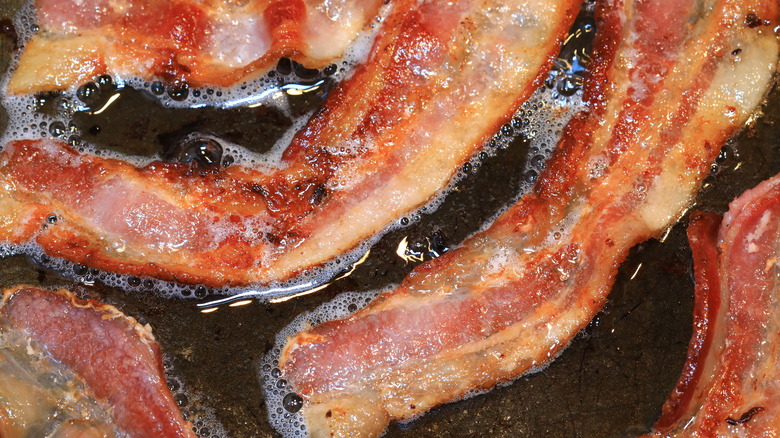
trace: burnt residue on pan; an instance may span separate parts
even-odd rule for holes
[[[365,291],[396,283],[418,262],[395,255],[400,242],[406,239],[408,248],[418,248],[419,260],[431,257],[458,243],[514,198],[528,176],[519,173],[529,159],[529,143],[522,136],[470,170],[436,212],[422,214],[420,221],[387,234],[372,249],[369,258],[350,275],[318,293],[277,304],[250,301],[238,307],[225,306],[206,314],[197,305],[214,297],[166,298],[152,290],[129,292],[80,276],[81,282],[42,267],[25,254],[0,259],[0,285],[28,284],[71,288],[80,296],[100,299],[154,327],[155,334],[164,349],[172,376],[169,382],[185,412],[190,416],[201,436],[224,435],[232,437],[272,436],[257,376],[258,360],[272,347],[276,334],[301,312],[310,309],[344,291]],[[638,245],[621,267],[607,306],[555,361],[543,371],[477,397],[444,406],[411,423],[391,426],[387,437],[493,436],[498,437],[621,437],[646,432],[660,413],[660,408],[679,376],[691,331],[692,293],[691,259],[684,231],[686,217],[663,238]],[[169,110],[161,107],[153,93],[111,89],[111,83],[102,83],[107,93],[120,92],[122,101],[117,110],[98,119],[85,114],[74,117],[84,140],[110,150],[145,156],[157,153],[183,135],[197,129],[261,151],[267,150],[292,121],[273,108],[222,110]],[[780,89],[776,86],[756,121],[727,144],[699,196],[696,208],[722,212],[736,195],[780,171]],[[15,0],[0,5],[0,62],[6,70],[15,46],[15,30],[7,26],[20,2]],[[292,103],[300,115],[318,106],[332,85],[326,82],[318,91]],[[0,128],[5,129],[7,121],[4,111],[0,112]],[[42,96],[41,109],[45,111],[48,96]]]

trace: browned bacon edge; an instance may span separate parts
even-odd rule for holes
[[[498,218],[491,227],[467,240],[461,247],[415,269],[400,285],[353,315],[308,329],[288,339],[278,361],[285,380],[304,398],[303,414],[311,436],[372,436],[380,434],[390,420],[408,420],[436,406],[515,378],[555,357],[604,304],[619,265],[632,245],[659,234],[676,221],[690,204],[721,144],[743,125],[767,92],[777,65],[778,40],[772,29],[778,24],[778,3],[771,1],[714,0],[705,7],[693,0],[668,0],[650,3],[607,1],[597,4],[598,28],[594,66],[584,95],[591,109],[570,122],[557,149],[532,192]],[[734,60],[735,49],[742,48],[744,56]]]
[[[116,160],[80,154],[61,143],[50,141],[21,141],[8,144],[0,157],[0,240],[18,243],[33,239],[49,254],[110,271],[213,286],[256,284],[288,279],[350,250],[433,197],[540,85],[577,11],[579,0],[508,3],[509,12],[498,13],[494,3],[398,0],[378,37],[368,62],[332,92],[324,106],[285,150],[280,168],[269,172],[240,166],[205,171],[180,163],[155,163],[140,169]]]
[[[342,57],[349,44],[376,17],[383,2],[379,0],[346,1],[336,6],[316,1],[292,0],[251,0],[243,3],[224,0],[205,2],[189,0],[123,0],[112,2],[101,0],[36,0],[36,7],[41,29],[26,45],[17,68],[8,85],[8,93],[15,94],[61,90],[90,81],[103,74],[187,82],[193,86],[210,85],[228,86],[273,68],[281,57],[291,58],[312,68],[321,68]],[[267,49],[252,59],[242,59],[238,65],[213,57],[208,51],[224,52],[229,57],[231,51],[253,51],[253,46]],[[327,13],[338,13],[338,20],[329,19]],[[327,53],[318,53],[317,47],[327,46]],[[257,21],[256,27],[248,26],[249,21]]]
[[[111,407],[113,417],[120,430],[132,437],[195,437],[191,425],[184,420],[167,386],[159,346],[149,329],[140,325],[135,319],[126,316],[114,307],[91,300],[87,301],[80,300],[66,290],[50,291],[27,286],[21,286],[3,291],[0,316],[8,320],[11,326],[23,331],[45,348],[52,358],[68,367],[81,377],[97,398]]]
[[[732,202],[722,225],[718,214],[706,213],[695,214],[688,230],[693,255],[696,284],[695,297],[694,329],[686,363],[680,380],[664,406],[662,415],[653,428],[657,435],[676,437],[699,436],[750,436],[773,437],[780,433],[780,313],[780,290],[777,261],[780,254],[780,174],[748,191]]]
[[[662,434],[668,434],[693,414],[696,406],[701,404],[705,395],[701,387],[702,377],[709,375],[712,371],[714,355],[709,353],[713,350],[713,340],[716,330],[715,326],[721,307],[721,293],[718,275],[720,267],[718,263],[717,235],[721,222],[721,217],[714,213],[692,212],[688,229],[688,236],[693,257],[695,282],[696,286],[693,320],[693,333],[689,344],[687,357],[679,381],[663,407],[661,416],[654,426],[654,430]]]

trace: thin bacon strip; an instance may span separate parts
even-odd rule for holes
[[[394,221],[430,200],[515,111],[542,81],[577,11],[578,0],[548,2],[518,1],[498,7],[503,2],[398,0],[377,40],[370,60],[331,94],[323,109],[301,130],[285,153],[279,169],[264,170],[238,166],[203,172],[184,164],[156,163],[140,169],[115,160],[79,154],[61,143],[46,141],[14,142],[6,146],[0,160],[0,239],[17,243],[33,238],[50,254],[111,271],[217,286],[267,282],[287,278],[350,250]],[[49,214],[61,219],[40,229]]]
[[[656,435],[680,437],[707,436],[731,436],[772,437],[780,432],[780,334],[780,275],[780,174],[743,194],[733,202],[719,230],[719,216],[703,214],[691,223],[689,232],[696,276],[695,309],[709,308],[704,315],[695,318],[694,331],[682,377],[664,407],[663,414],[654,427]]]
[[[351,0],[336,2],[320,0],[214,0],[35,0],[40,30],[26,45],[18,66],[8,85],[8,92],[14,94],[60,90],[90,81],[101,74],[186,81],[194,85],[229,85],[273,67],[280,58],[289,57],[312,68],[321,68],[342,57],[348,46],[378,14],[383,0]]]
[[[149,330],[110,306],[91,301],[81,301],[65,290],[54,292],[23,286],[4,292],[0,314],[12,326],[25,332],[35,341],[44,346],[52,358],[68,367],[84,380],[95,396],[111,407],[114,420],[121,431],[132,437],[195,437],[190,424],[184,420],[167,386],[159,346]]]
[[[741,126],[763,98],[777,65],[778,41],[771,28],[778,23],[778,3],[771,1],[718,1],[668,0],[653,2],[635,1],[607,1],[597,4],[598,30],[594,65],[585,93],[591,111],[573,119],[535,188],[499,218],[490,228],[471,237],[459,248],[415,269],[396,290],[386,293],[355,315],[314,327],[289,339],[278,361],[284,377],[304,399],[303,413],[311,436],[371,436],[379,434],[391,420],[408,420],[438,405],[512,379],[553,359],[604,304],[619,265],[632,245],[659,234],[678,219],[692,199],[723,142]],[[745,20],[755,15],[772,25],[752,27]],[[731,53],[741,47],[739,60]]]

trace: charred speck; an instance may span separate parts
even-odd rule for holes
[[[733,419],[730,417],[727,418],[726,422],[731,425],[735,425],[742,424],[749,422],[751,418],[765,409],[761,407],[755,407],[742,414],[742,416],[737,420]]]
[[[56,223],[58,219],[56,215],[51,215],[47,217],[46,222],[49,224],[54,224]]]
[[[320,205],[324,199],[327,195],[327,189],[323,184],[319,184],[314,187],[311,202],[314,205]]]
[[[261,185],[259,184],[253,183],[249,185],[249,190],[252,192],[262,196],[267,196],[268,194],[267,190]]]
[[[265,235],[265,239],[270,243],[274,245],[278,245],[282,242],[282,238],[279,236],[275,234],[271,233],[266,233]]]
[[[209,169],[214,170],[218,169],[222,162],[223,149],[220,143],[214,139],[211,135],[199,133],[192,133],[175,142],[166,150],[164,155],[165,159],[169,161],[195,164],[205,169]]]
[[[10,39],[13,45],[13,50],[18,50],[20,47],[18,43],[18,34],[13,23],[11,19],[7,18],[0,19],[0,33],[4,35]]]
[[[745,24],[750,28],[754,28],[759,26],[763,24],[763,20],[760,19],[756,14],[751,12],[747,14],[745,20]]]
[[[735,49],[730,53],[734,56],[735,56],[739,55],[742,51],[741,47],[736,49]]]
[[[327,418],[331,418],[332,416],[332,411],[328,410],[330,411],[327,411],[325,415]]]

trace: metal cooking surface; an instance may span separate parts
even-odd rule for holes
[[[684,235],[685,218],[662,241],[650,241],[635,247],[621,268],[607,306],[547,369],[489,393],[439,408],[409,424],[391,426],[387,437],[469,436],[524,437],[607,437],[632,436],[646,431],[659,414],[661,406],[679,376],[691,331],[692,291],[691,258]],[[269,425],[256,371],[257,362],[273,344],[276,333],[299,314],[345,291],[370,290],[398,282],[414,265],[394,255],[399,242],[405,238],[422,248],[434,240],[440,249],[455,245],[481,225],[518,192],[529,146],[522,138],[483,162],[479,169],[463,180],[437,211],[426,215],[417,224],[389,233],[372,249],[370,257],[349,276],[316,294],[274,305],[255,302],[239,307],[223,306],[213,313],[202,314],[196,304],[215,298],[166,299],[153,290],[132,293],[98,283],[76,282],[73,277],[46,270],[26,255],[0,259],[0,285],[5,287],[23,283],[71,289],[81,295],[113,304],[129,315],[151,325],[168,358],[171,371],[181,383],[171,382],[184,409],[204,437],[213,433],[202,412],[212,411],[230,437],[259,437],[276,435]],[[84,138],[127,153],[148,154],[148,145],[193,128],[234,136],[233,141],[262,147],[289,121],[272,110],[243,111],[165,112],[149,96],[127,94],[122,111],[98,119],[75,120],[86,133],[97,124],[101,128],[97,134],[85,134]],[[724,212],[730,199],[780,170],[780,90],[776,85],[764,108],[766,113],[725,147],[716,171],[708,178],[695,208]],[[0,62],[5,71],[14,46],[9,31],[0,36]],[[2,0],[0,19],[11,18],[20,1]],[[317,105],[327,89],[297,104],[300,112]],[[137,116],[131,120],[123,116],[131,112]],[[0,128],[6,124],[4,111]]]

